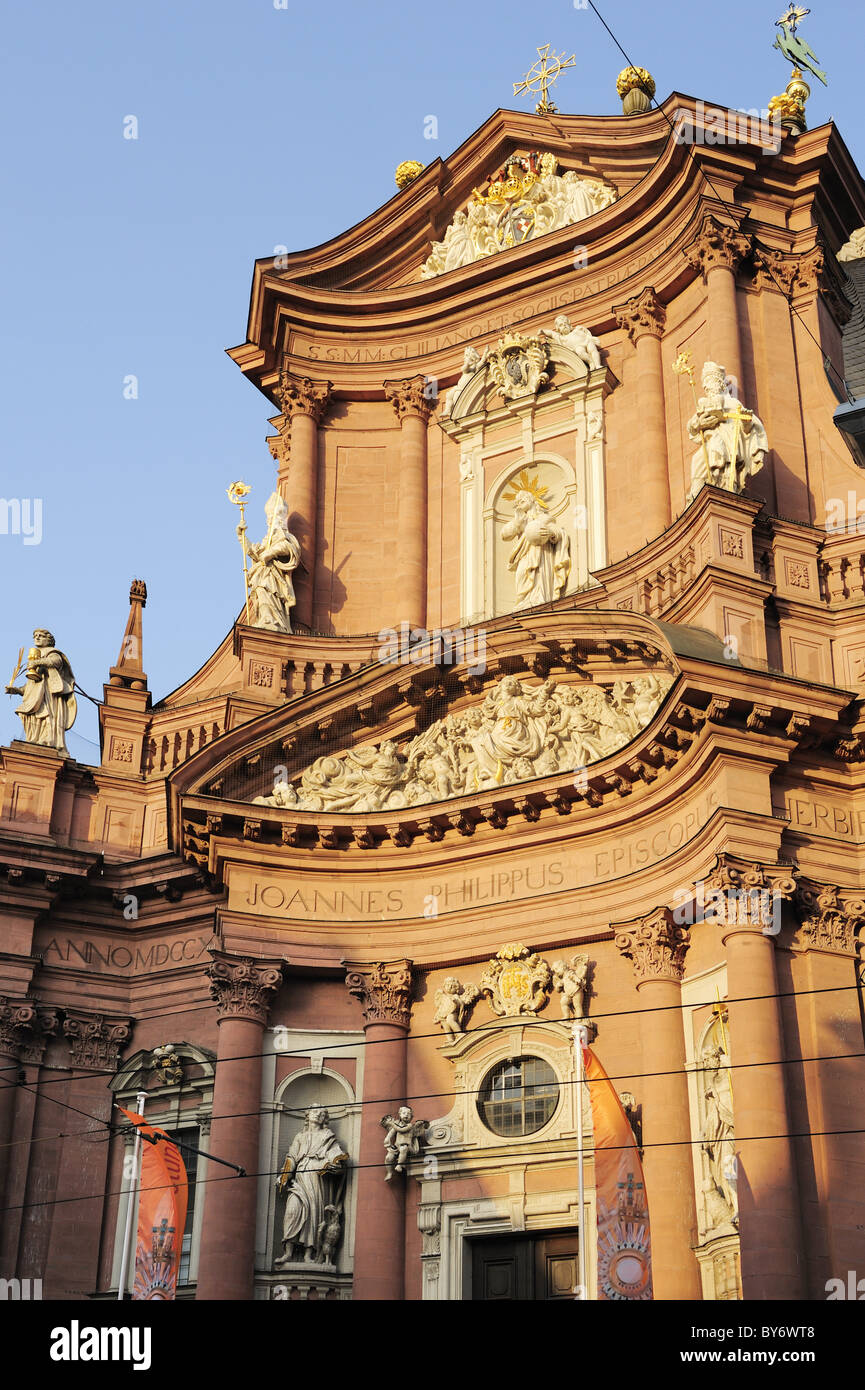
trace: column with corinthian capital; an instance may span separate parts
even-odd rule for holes
[[[218,1157],[243,1167],[249,1176],[240,1177],[214,1164],[208,1165],[196,1298],[206,1300],[249,1300],[253,1298],[256,1202],[258,1182],[260,1115],[263,1037],[272,995],[281,986],[283,961],[238,956],[211,948],[212,962],[207,971],[218,1013],[218,1041],[211,1134],[206,1148]]]
[[[386,395],[390,399],[401,426],[400,457],[400,476],[398,508],[397,588],[402,609],[395,616],[395,623],[406,620],[413,626],[423,628],[426,623],[428,503],[427,453],[428,424],[434,403],[428,393],[428,382],[422,375],[402,380],[383,383]]]
[[[707,287],[707,343],[709,357],[725,368],[728,375],[736,378],[740,399],[743,393],[741,349],[737,305],[736,272],[738,265],[751,248],[750,238],[710,215],[705,215],[696,238],[685,249],[685,255],[690,264],[702,273]]]
[[[645,1009],[640,1026],[642,1040],[644,1169],[651,1230],[654,1298],[662,1300],[701,1300],[702,1287],[698,1264],[693,1251],[697,1230],[684,1031],[681,1004],[681,983],[690,936],[688,929],[675,924],[671,910],[661,906],[643,918],[614,926],[616,947],[632,962],[640,1007]]]
[[[406,1100],[406,1049],[411,1009],[411,962],[404,960],[387,963],[345,963],[347,988],[361,1003],[364,1019],[365,1043],[363,1097],[358,1169],[353,1299],[399,1301],[404,1298],[405,1218],[405,1174],[396,1174],[391,1182],[385,1182],[383,1116],[395,1113]]]
[[[36,1009],[33,1002],[25,999],[0,995],[0,1206],[2,1202],[11,1151],[8,1146],[11,1138],[19,1074],[22,1070],[20,1054],[21,1047],[29,1038],[36,1019]]]
[[[790,1131],[785,1072],[786,1053],[775,955],[777,931],[775,906],[794,895],[796,881],[787,868],[737,862],[724,855],[706,881],[706,889],[724,904],[716,911],[726,949],[729,1027],[742,1282],[744,1299],[802,1299],[807,1296],[802,1241],[797,1168]]]
[[[666,320],[666,309],[652,287],[647,287],[640,294],[613,308],[619,326],[625,329],[635,348],[636,402],[640,420],[638,479],[641,513],[649,540],[653,539],[667,528],[671,519],[664,383],[661,342]]]
[[[278,397],[284,415],[279,434],[290,428],[290,456],[284,441],[274,452],[279,467],[277,489],[289,505],[289,528],[301,545],[301,563],[294,575],[296,600],[293,612],[296,620],[310,629],[313,625],[317,545],[318,456],[319,450],[318,427],[330,399],[332,382],[317,382],[293,374],[284,368],[280,373]]]

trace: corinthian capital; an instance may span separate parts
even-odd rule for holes
[[[28,1039],[36,1017],[36,1010],[34,1004],[27,1000],[0,995],[0,1051],[5,1055],[17,1058],[19,1048]]]
[[[361,1001],[365,1023],[392,1023],[407,1028],[410,1022],[411,1002],[411,975],[412,961],[403,960],[389,963],[346,963],[346,985],[350,993]]]
[[[218,1019],[235,1018],[250,1020],[265,1025],[272,995],[282,983],[282,962],[234,955],[211,948],[212,964],[207,968],[211,997],[216,1001]]]
[[[666,308],[657,296],[653,287],[646,287],[640,294],[631,298],[621,305],[612,307],[619,327],[624,328],[632,342],[636,343],[638,338],[648,334],[657,338],[662,336],[666,320]]]
[[[633,922],[615,926],[615,944],[622,954],[631,960],[637,984],[656,979],[682,980],[684,969],[684,960],[690,941],[690,930],[675,923],[670,908],[659,907],[645,917]]]
[[[296,376],[284,368],[280,372],[279,384],[277,393],[283,414],[288,422],[295,413],[306,414],[319,423],[329,402],[332,390],[331,381],[315,382],[309,378]]]
[[[856,934],[865,922],[865,896],[858,890],[839,889],[831,885],[802,880],[798,886],[796,905],[801,917],[801,925],[792,943],[795,948],[820,950],[852,956],[856,956]]]
[[[430,397],[428,379],[421,375],[397,381],[384,381],[384,389],[387,397],[390,401],[400,422],[407,416],[414,415],[428,422],[435,403]]]
[[[736,228],[720,222],[713,216],[706,215],[694,240],[683,251],[690,264],[704,275],[719,266],[733,271],[748,252],[751,244],[750,238],[739,232]]]
[[[133,1021],[126,1017],[109,1016],[72,1009],[66,1009],[63,1025],[63,1032],[68,1042],[74,1067],[103,1070],[117,1068],[120,1049],[130,1039]]]

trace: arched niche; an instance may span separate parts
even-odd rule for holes
[[[517,571],[508,564],[518,544],[518,537],[508,538],[505,534],[515,515],[513,496],[523,490],[523,483],[528,482],[530,495],[536,492],[544,520],[559,528],[567,538],[564,548],[567,552],[568,572],[564,585],[555,598],[572,592],[588,580],[585,525],[579,497],[575,471],[565,458],[550,452],[538,451],[531,459],[523,458],[494,479],[485,498],[483,514],[484,538],[484,606],[487,614],[495,615],[512,612],[529,605],[522,602],[516,588]]]

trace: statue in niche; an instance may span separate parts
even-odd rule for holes
[[[450,416],[454,403],[463,389],[484,363],[489,350],[485,347],[482,353],[472,346],[468,346],[464,353],[462,372],[458,380],[445,397],[444,414]]]
[[[54,749],[64,756],[69,756],[64,735],[73,725],[77,716],[77,700],[74,692],[75,680],[69,661],[63,653],[56,648],[53,634],[44,628],[33,631],[34,644],[28,652],[24,687],[16,687],[14,682],[21,669],[23,650],[19,656],[19,662],[11,681],[6,687],[6,693],[21,696],[22,700],[16,711],[22,721],[26,743]]]
[[[514,486],[514,492],[504,494],[506,501],[514,501],[514,517],[501,530],[502,539],[514,541],[508,560],[508,570],[514,574],[516,595],[515,612],[557,599],[565,589],[571,567],[570,540],[566,531],[547,516],[546,487],[538,486],[537,477],[530,478],[525,468]]]
[[[591,334],[590,330],[580,325],[573,326],[568,316],[563,314],[556,317],[553,330],[549,330],[547,335],[550,339],[571,350],[586,366],[590,372],[602,366],[599,340]]]
[[[328,1110],[316,1105],[307,1110],[304,1126],[292,1142],[276,1185],[278,1194],[286,1196],[282,1241],[283,1255],[275,1261],[275,1267],[280,1268],[299,1259],[307,1263],[332,1261],[338,1235],[349,1157],[328,1125]]]
[[[396,1117],[388,1115],[380,1121],[386,1132],[384,1141],[386,1153],[385,1162],[385,1181],[391,1181],[395,1173],[403,1173],[410,1157],[419,1155],[421,1148],[421,1142],[428,1127],[428,1122],[424,1120],[414,1120],[412,1107],[405,1105],[400,1107]]]
[[[248,575],[249,619],[250,625],[281,633],[292,633],[290,614],[295,602],[295,594],[292,576],[300,561],[301,553],[299,542],[288,529],[288,503],[275,491],[265,506],[268,530],[264,540],[256,545],[245,542],[246,525],[243,521],[236,530],[252,563]]]
[[[765,428],[754,412],[747,410],[729,388],[725,367],[713,362],[705,362],[701,377],[704,395],[699,398],[696,411],[688,423],[688,435],[693,440],[700,440],[701,446],[691,459],[691,483],[687,501],[692,500],[705,483],[736,493],[742,492],[749,477],[760,471],[769,446]]]
[[[462,986],[459,980],[449,976],[435,993],[435,1010],[433,1019],[449,1037],[452,1042],[456,1042],[464,1033],[467,1016],[481,993],[475,985]]]
[[[568,963],[558,960],[552,962],[552,981],[554,990],[561,992],[561,1013],[564,1020],[578,1021],[585,1018],[585,999],[588,987],[588,955],[576,954]]]
[[[707,1158],[712,1187],[711,1200],[706,1201],[707,1216],[713,1225],[718,1223],[718,1212],[726,1211],[726,1220],[738,1226],[738,1205],[736,1192],[734,1122],[730,1081],[730,1058],[722,1042],[710,1042],[704,1048],[701,1060],[703,1084],[704,1116],[701,1147]]]

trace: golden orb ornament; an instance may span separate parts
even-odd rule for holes
[[[651,74],[644,68],[630,65],[619,73],[616,84],[618,94],[622,100],[623,114],[628,115],[641,113],[649,110],[656,90],[655,82]]]
[[[401,192],[423,172],[425,165],[417,160],[408,160],[400,163],[395,170],[395,182]]]

